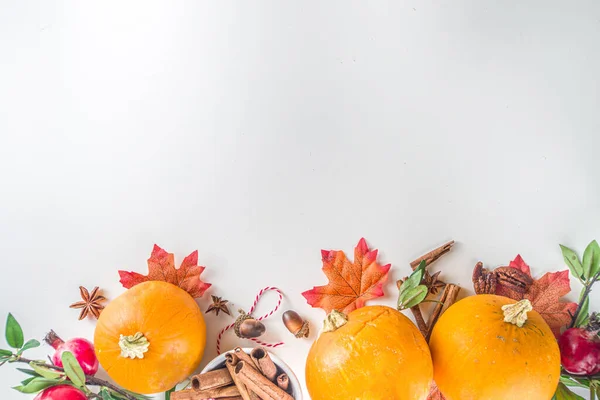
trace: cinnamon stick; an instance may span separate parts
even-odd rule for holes
[[[251,390],[260,396],[261,400],[293,400],[293,397],[286,392],[255,369],[248,366],[246,362],[242,360],[236,366],[234,372],[245,385]]]
[[[188,389],[175,392],[171,393],[171,400],[198,400],[211,399],[228,400],[237,398],[242,399],[238,390],[235,386],[229,386],[220,388],[206,390],[204,391],[199,391],[192,389]]]
[[[264,348],[260,347],[256,347],[251,351],[250,355],[255,364],[263,375],[273,382],[276,382],[277,376],[277,368],[267,352]]]
[[[436,305],[429,319],[427,324],[427,328],[425,336],[428,342],[433,328],[437,322],[442,313],[444,312],[455,302],[458,295],[460,293],[461,287],[457,285],[453,284],[447,284],[444,289],[442,293],[440,298],[440,302]]]
[[[242,348],[238,347],[237,346],[234,350],[235,355],[239,358],[239,360],[245,361],[246,363],[256,369],[258,369],[259,368],[250,355],[245,352]]]
[[[276,377],[276,379],[277,385],[282,389],[287,392],[289,391],[289,378],[287,374],[283,373]]]
[[[437,260],[442,256],[450,251],[455,242],[453,240],[427,253],[415,260],[410,263],[413,270],[417,268],[421,261],[425,260],[427,266],[428,266]]]
[[[238,389],[243,400],[259,400],[259,397],[255,394],[249,391],[246,386],[237,376],[234,372],[235,367],[239,361],[238,356],[234,353],[228,353],[225,355],[226,363],[226,367],[230,374],[233,380],[235,385]]]
[[[420,305],[417,305],[410,308],[411,312],[412,312],[416,322],[419,330],[425,338],[427,333],[428,327],[424,320],[420,307]]]
[[[231,385],[234,382],[231,375],[227,368],[223,368],[192,376],[192,388],[198,391],[200,391],[222,387]]]
[[[171,400],[207,400],[203,395],[199,395],[191,389],[186,389],[188,390],[183,390],[179,392],[173,392],[171,395]],[[225,397],[213,398],[219,400],[243,400],[242,396],[231,396]]]

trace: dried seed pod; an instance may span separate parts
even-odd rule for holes
[[[309,333],[309,326],[308,321],[304,321],[296,311],[289,310],[282,314],[282,319],[284,324],[288,330],[298,338],[304,337],[308,337]]]

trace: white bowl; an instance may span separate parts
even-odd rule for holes
[[[297,378],[289,366],[282,361],[279,357],[270,352],[268,352],[271,358],[280,371],[287,374],[289,378],[289,383],[291,390],[291,394],[295,400],[303,400],[302,393],[300,384]],[[225,352],[215,358],[207,364],[201,372],[204,373],[213,370],[225,367]],[[249,354],[254,349],[250,348],[243,348],[242,350]]]

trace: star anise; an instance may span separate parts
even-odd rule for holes
[[[220,297],[212,295],[211,296],[213,302],[208,308],[205,313],[214,312],[216,316],[217,315],[218,315],[220,311],[221,311],[226,314],[231,315],[230,311],[227,305],[228,301],[229,300],[224,300]]]
[[[83,319],[90,315],[91,315],[98,319],[100,314],[104,307],[101,302],[107,299],[99,294],[99,288],[97,287],[94,288],[91,293],[84,287],[80,285],[80,294],[83,300],[84,301],[77,302],[70,305],[70,308],[78,309],[82,309],[79,316],[79,320]]]
[[[434,295],[438,293],[438,291],[444,288],[446,284],[438,278],[441,272],[440,270],[432,275],[430,275],[428,271],[426,271],[423,278],[423,284],[427,286],[430,294]]]

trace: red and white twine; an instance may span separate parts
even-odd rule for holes
[[[250,316],[253,313],[260,299],[265,292],[269,291],[273,291],[277,292],[278,296],[278,300],[275,308],[266,314],[256,319],[256,320],[261,321],[269,317],[279,310],[283,299],[283,295],[281,291],[276,287],[265,287],[259,291],[255,298],[254,302],[248,313]],[[235,322],[222,329],[218,336],[216,346],[217,350],[217,354],[221,354],[220,347],[223,334],[235,326]],[[249,339],[265,347],[274,348],[280,346],[284,344],[284,342],[272,343],[267,343],[260,340],[256,338],[251,338]]]

